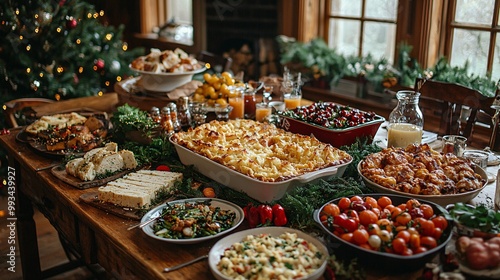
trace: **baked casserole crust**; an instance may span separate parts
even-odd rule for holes
[[[351,161],[352,157],[347,153],[328,144],[321,142],[314,137],[291,133],[278,128],[272,124],[258,122],[251,120],[237,119],[239,120],[219,121],[215,120],[184,132],[175,133],[172,137],[172,141],[194,152],[250,177],[265,182],[279,182],[310,172],[324,168],[341,164]]]

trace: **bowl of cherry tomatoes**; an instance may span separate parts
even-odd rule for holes
[[[370,144],[381,124],[385,121],[384,117],[377,115],[373,112],[367,112],[354,108],[330,102],[318,102],[305,106],[301,106],[291,110],[286,110],[278,113],[281,118],[281,127],[288,131],[305,135],[313,135],[319,140],[325,143],[329,143],[335,147],[340,147],[345,145],[349,145],[355,142],[357,138],[367,138]]]
[[[331,242],[338,247],[337,252],[341,251],[343,256],[357,258],[360,263],[374,268],[398,272],[405,271],[414,271],[422,268],[443,250],[452,237],[453,221],[448,218],[447,211],[435,203],[404,196],[380,194],[373,194],[359,195],[335,199],[326,203],[314,213],[314,218],[331,238]]]

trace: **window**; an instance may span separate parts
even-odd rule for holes
[[[500,1],[484,0],[477,0],[473,1],[463,0],[454,0],[450,2],[450,20],[448,32],[448,40],[449,44],[447,57],[450,57],[450,65],[455,66],[463,66],[467,62],[471,73],[482,76],[491,73],[492,79],[496,80],[500,79],[500,20],[499,15],[500,5]]]
[[[340,53],[345,55],[366,56],[369,54],[378,59],[383,58],[387,59],[389,63],[393,63],[395,54],[397,17],[398,0],[330,0],[327,7],[328,15],[328,36],[327,40],[330,47],[334,48]]]
[[[192,45],[193,38],[192,1],[182,0],[162,0],[165,1],[165,5],[162,5],[165,9],[164,13],[166,14],[166,22],[161,23],[162,27],[159,34],[161,36],[171,40],[181,42],[185,44]]]
[[[326,17],[325,26],[325,36],[329,46],[346,55],[366,56],[370,54],[377,59],[384,58],[393,64],[396,53],[397,44],[405,42],[413,46],[413,56],[425,67],[432,67],[439,57],[446,56],[451,66],[463,67],[467,62],[469,73],[484,77],[488,72],[494,81],[500,79],[500,1],[488,0],[451,0],[442,2],[438,1],[413,0],[409,1],[387,0],[327,0],[325,10]]]

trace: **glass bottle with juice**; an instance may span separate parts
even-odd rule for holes
[[[418,105],[420,93],[413,91],[399,91],[396,95],[398,102],[397,106],[394,109],[389,115],[388,138],[388,147],[405,148],[411,144],[420,144],[422,140],[423,130],[423,115]]]
[[[229,106],[233,107],[232,108],[231,112],[229,114],[229,119],[243,119],[244,117],[244,110],[245,104],[244,99],[240,92],[238,93],[233,96],[229,97],[228,100]]]

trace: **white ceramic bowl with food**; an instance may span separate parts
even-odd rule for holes
[[[156,235],[153,226],[155,222],[142,228],[144,232],[151,238],[171,243],[180,244],[191,244],[198,243],[220,237],[230,232],[238,227],[244,219],[244,213],[241,207],[231,202],[215,198],[191,198],[189,199],[185,199],[168,202],[154,208],[145,214],[141,219],[141,223],[157,218],[162,214],[163,209],[175,204],[183,204],[187,202],[192,203],[197,202],[210,203],[210,206],[218,207],[222,210],[229,210],[235,213],[235,217],[231,227],[216,234],[202,237],[181,239],[167,238]]]
[[[476,166],[474,171],[479,174],[484,181],[484,183],[481,188],[471,191],[462,193],[454,194],[432,195],[423,195],[407,193],[401,191],[390,189],[374,182],[362,175],[361,168],[362,161],[360,161],[357,166],[358,172],[367,186],[371,189],[379,193],[393,194],[406,196],[421,200],[425,200],[433,202],[439,205],[444,207],[450,204],[453,204],[459,202],[468,202],[474,198],[483,190],[486,185],[488,181],[488,177],[485,171],[481,168]]]
[[[311,280],[318,279],[323,276],[327,263],[327,259],[329,255],[327,248],[322,242],[314,237],[303,232],[295,229],[284,227],[259,227],[234,233],[223,238],[216,243],[210,250],[208,260],[210,269],[215,278],[219,280],[227,280],[234,279],[222,273],[217,266],[221,260],[221,257],[227,249],[228,249],[234,244],[243,241],[247,236],[252,235],[257,236],[261,234],[267,234],[273,237],[278,237],[282,234],[287,233],[291,233],[296,234],[298,238],[302,238],[306,242],[315,246],[318,250],[319,264],[318,268],[304,277],[295,278],[299,280]],[[273,250],[275,248],[268,248],[269,250]]]
[[[159,92],[163,93],[171,91],[181,86],[186,84],[192,80],[194,75],[202,72],[206,70],[205,66],[192,71],[181,72],[163,73],[156,73],[148,71],[144,71],[129,67],[134,71],[141,75],[141,86],[146,90],[154,92]]]

